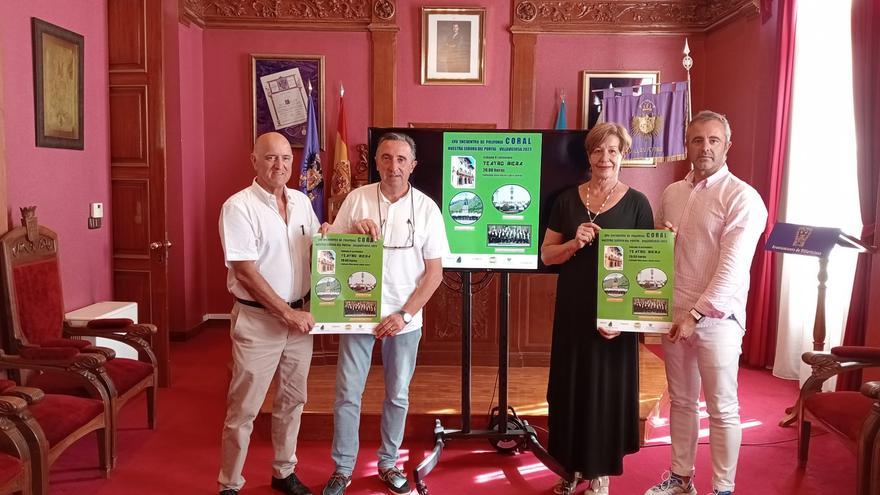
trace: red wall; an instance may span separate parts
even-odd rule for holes
[[[250,90],[247,82],[249,53],[278,53],[323,54],[327,57],[326,129],[329,142],[335,129],[336,97],[330,93],[344,73],[351,145],[365,141],[368,120],[369,42],[367,33],[340,33],[269,31],[239,31],[212,29],[204,33],[204,81],[211,81],[205,87],[206,194],[205,198],[207,279],[208,313],[228,312],[229,297],[226,291],[221,252],[215,226],[220,205],[229,195],[245,186],[252,176],[247,160],[250,144]],[[424,86],[420,84],[421,3],[399,5],[397,96],[394,124],[404,127],[412,122],[495,123],[500,129],[508,126],[509,116],[511,35],[508,30],[511,6],[509,0],[486,1],[486,84],[469,86]],[[662,81],[684,80],[686,76],[681,61],[684,38],[680,36],[604,35],[540,35],[537,47],[536,81],[538,98],[536,127],[551,128],[555,120],[557,88],[564,88],[568,97],[568,121],[572,129],[578,122],[581,70],[660,70]],[[642,191],[655,203],[666,185],[684,175],[689,167],[685,162],[664,163],[655,168],[627,168],[620,173],[623,180]],[[698,64],[693,71],[695,108],[702,108],[705,68],[714,62],[707,57],[702,36],[690,39],[692,55]],[[328,143],[328,153],[323,157],[326,169],[332,156],[332,144]],[[462,0],[443,5],[473,5]]]
[[[563,89],[566,95],[567,121],[569,128],[579,128],[582,103],[582,71],[600,72],[609,71],[649,71],[660,70],[660,81],[686,81],[686,73],[681,64],[684,36],[604,35],[543,35],[538,38],[536,59],[537,93],[536,125],[543,128],[553,128],[556,119],[558,90]],[[656,168],[623,168],[620,174],[621,180],[646,194],[652,205],[656,205],[664,188],[671,182],[682,177],[690,167],[683,162],[660,163]],[[692,57],[700,59],[701,47],[691,39]],[[699,101],[699,94],[695,94],[694,101]],[[694,81],[699,80],[697,75],[693,74]]]
[[[171,331],[181,331],[193,328],[201,322],[205,311],[205,271],[204,258],[201,253],[205,240],[205,181],[203,72],[202,55],[202,29],[195,25],[185,26],[178,21],[178,0],[164,0],[163,24],[165,49],[166,147],[167,226],[168,236],[173,245],[168,267],[169,319]]]
[[[184,263],[182,271],[184,282],[183,287],[171,287],[170,294],[173,299],[185,300],[182,317],[171,311],[173,330],[186,330],[201,322],[206,310],[205,276],[206,272],[205,246],[214,231],[214,224],[205,222],[206,204],[205,108],[203,68],[203,31],[195,25],[187,27],[181,25],[178,30],[180,45],[179,61],[181,106],[180,119],[181,137],[180,141],[181,159],[180,179],[183,192],[183,203],[178,215],[181,220],[184,243],[179,251]]]
[[[751,19],[739,19],[706,35],[705,42],[705,64],[707,68],[703,71],[706,107],[727,115],[732,128],[732,145],[728,158],[732,172],[755,187],[762,195],[766,195],[768,184],[767,163],[770,156],[774,89],[777,60],[777,18],[775,15],[764,24],[759,15]]]
[[[338,89],[341,81],[345,87],[345,104],[351,158],[355,159],[354,145],[366,142],[369,106],[369,38],[367,32],[305,32],[208,29],[203,33],[204,95],[205,191],[203,220],[206,227],[205,238],[200,255],[206,262],[207,313],[229,313],[231,300],[226,288],[222,250],[217,229],[220,207],[227,197],[249,185],[253,177],[249,156],[252,146],[251,74],[249,54],[325,55],[325,126],[326,144],[322,159],[325,175],[332,165],[338,110]],[[299,168],[300,154],[295,151],[295,167]]]
[[[508,30],[511,8],[509,0],[489,0],[478,3],[486,8],[485,85],[421,85],[421,7],[429,5],[437,6],[437,2],[400,2],[397,62],[397,101],[394,121],[396,126],[405,127],[413,122],[456,123],[494,123],[499,128],[508,128],[509,118],[510,70],[511,36]],[[440,2],[445,7],[473,6],[474,2],[466,0]]]
[[[109,223],[111,213],[109,175],[107,40],[106,0],[34,0],[26,2],[3,2],[0,6],[0,35],[3,57],[5,131],[7,151],[8,198],[10,226],[20,225],[19,206],[37,205],[38,221],[59,233],[63,289],[67,311],[112,297],[111,270],[111,231]],[[35,147],[31,17],[36,17],[83,35],[85,39],[84,70],[84,151]],[[103,202],[105,207],[103,229],[87,230],[90,202]]]

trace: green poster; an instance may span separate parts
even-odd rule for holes
[[[355,234],[328,234],[324,236],[317,235],[313,237],[312,258],[311,295],[310,311],[317,323],[311,333],[371,333],[381,318],[381,290],[383,255],[381,240],[374,242],[370,236]]]
[[[672,319],[674,276],[674,238],[672,232],[665,230],[646,230],[604,229],[599,232],[598,257],[597,325],[614,330],[640,332],[667,332],[671,329]]]
[[[444,134],[443,175],[443,200],[441,206],[451,253],[442,261],[445,268],[498,269],[536,269],[538,264],[538,231],[539,215],[542,135],[538,133],[513,132],[509,133],[449,132]]]

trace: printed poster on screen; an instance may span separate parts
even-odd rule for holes
[[[674,237],[669,230],[604,229],[599,232],[598,257],[597,326],[619,331],[640,332],[668,332],[672,325],[674,274]]]
[[[354,234],[328,234],[324,237],[317,235],[313,238],[312,251],[311,295],[310,311],[316,323],[311,333],[370,333],[381,320],[381,289],[383,258],[382,240],[375,241],[369,236]]]
[[[441,205],[451,252],[443,261],[444,268],[495,269],[536,269],[538,265],[538,228],[540,203],[541,133],[499,133],[449,132],[444,134],[443,175],[443,200]]]

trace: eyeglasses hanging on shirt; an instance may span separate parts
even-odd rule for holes
[[[382,203],[379,191],[379,187],[377,187],[377,204],[378,208],[381,233],[383,238],[383,248],[388,249],[408,249],[414,247],[414,201],[411,186],[408,192],[410,199],[410,214],[405,223],[396,219],[383,218],[382,209]]]

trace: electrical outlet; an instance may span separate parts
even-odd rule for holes
[[[90,218],[97,218],[95,219],[103,218],[104,215],[103,210],[103,204],[99,202],[95,203],[90,203]]]

